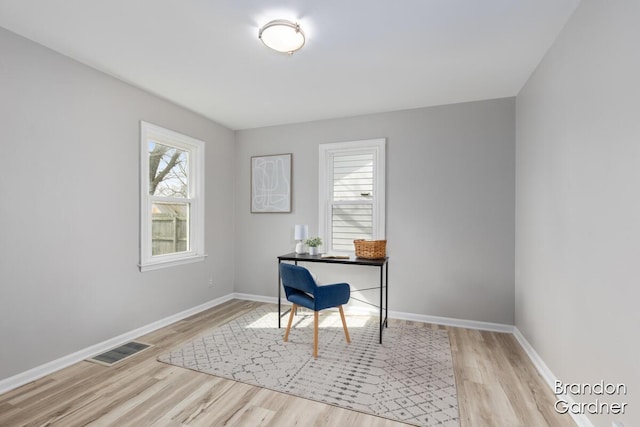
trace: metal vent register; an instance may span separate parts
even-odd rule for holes
[[[152,345],[134,341],[132,341],[127,343],[103,353],[100,354],[86,360],[100,364],[106,366],[111,366],[128,358],[142,351],[152,347]]]

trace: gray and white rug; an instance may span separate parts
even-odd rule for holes
[[[323,311],[320,316],[319,358],[313,359],[313,312],[299,313],[295,318],[288,342],[283,342],[284,328],[277,329],[277,309],[273,306],[262,306],[226,324],[211,330],[200,337],[158,358],[162,362],[309,399],[420,426],[459,426],[458,406],[450,346],[447,331],[434,330],[416,325],[391,325],[383,332],[383,345],[378,344],[378,321],[376,317],[346,316],[352,344],[346,344],[338,312]],[[283,316],[283,326],[289,320]]]

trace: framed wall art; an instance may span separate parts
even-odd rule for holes
[[[275,155],[255,156],[251,157],[251,213],[287,213],[291,212],[291,176],[292,153]]]

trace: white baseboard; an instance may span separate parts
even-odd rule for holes
[[[555,384],[558,379],[552,372],[517,327],[513,326],[513,335],[522,347],[536,368],[551,390],[555,392]],[[578,427],[594,427],[592,423],[585,414],[574,414],[569,412]],[[574,399],[568,395],[558,395],[558,398],[563,400],[571,404],[575,403]]]
[[[146,334],[188,317],[228,301],[234,298],[233,294],[229,294],[183,311],[173,315],[115,337],[44,364],[8,378],[0,380],[0,394],[1,394],[33,381],[86,359],[118,346]]]
[[[246,300],[266,303],[273,304],[277,304],[278,298],[252,294],[238,293],[234,293],[233,296],[234,298]],[[361,307],[345,307],[345,313],[355,315],[374,315],[378,312],[373,308]],[[281,304],[288,306],[292,304],[285,298],[281,298]]]
[[[259,302],[277,304],[278,297],[271,297],[259,295],[240,293],[233,293],[229,295],[231,295],[233,299],[240,299]],[[286,304],[290,304],[285,298],[281,298],[281,303]]]
[[[389,317],[397,319],[416,321],[441,325],[464,328],[505,333],[513,333],[513,325],[461,319],[410,313],[393,311],[389,311]]]
[[[504,324],[476,321],[452,318],[417,314],[395,311],[389,311],[389,318],[416,321],[427,323],[450,326],[498,332],[513,333],[513,326]],[[277,297],[270,297],[258,295],[239,293],[233,293],[234,298],[277,304]],[[345,307],[345,311],[350,314],[374,315],[379,314],[379,309],[372,307],[367,307],[359,306],[357,307]],[[282,303],[289,304],[285,299],[281,299]]]

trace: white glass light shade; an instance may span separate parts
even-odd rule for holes
[[[294,240],[299,241],[300,241],[304,240],[308,238],[308,225],[295,225],[294,234]]]
[[[287,53],[291,54],[304,46],[305,42],[305,37],[304,33],[298,24],[285,20],[273,20],[264,25],[259,31],[258,36],[265,45],[270,48],[279,52]]]

